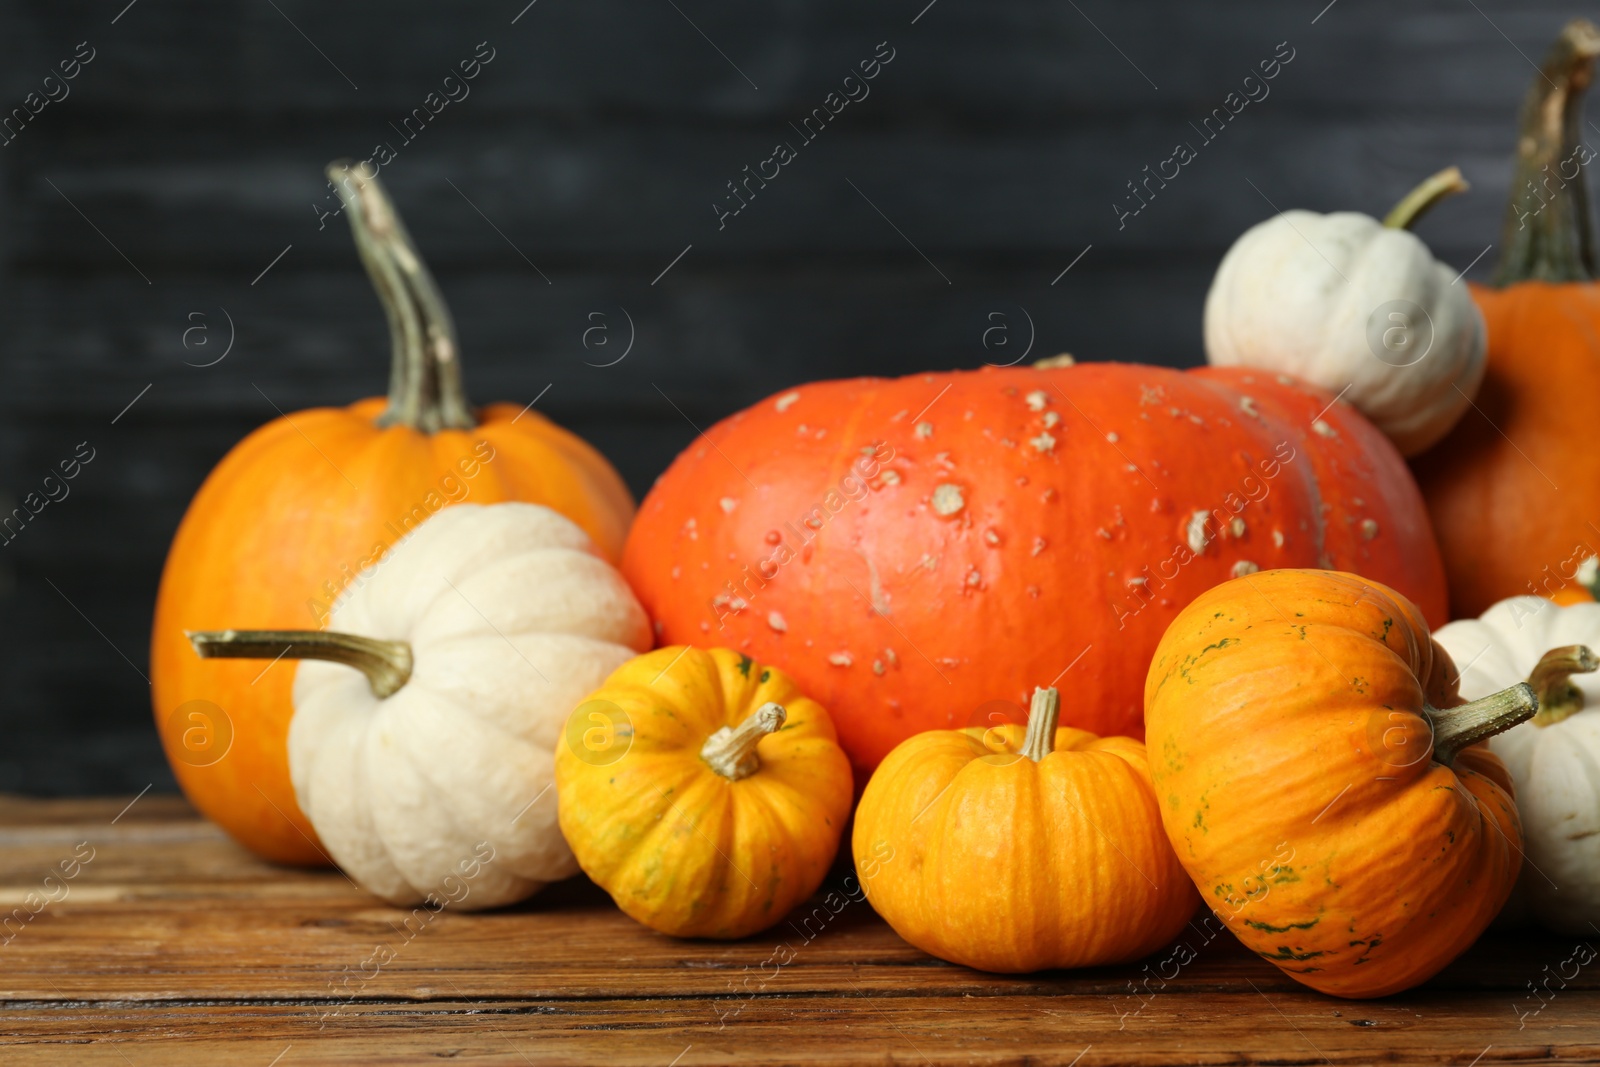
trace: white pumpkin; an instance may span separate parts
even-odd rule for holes
[[[287,751],[296,797],[334,861],[362,886],[393,904],[414,904],[432,896],[468,910],[512,903],[579,871],[558,827],[553,754],[569,712],[617,667],[652,644],[648,619],[627,584],[574,523],[542,505],[504,503],[485,506],[461,504],[440,511],[357,579],[332,611],[325,632],[234,632],[190,635],[202,655],[273,656],[286,647],[299,663]]]
[[[1405,456],[1417,455],[1443,437],[1466,410],[1482,382],[1486,366],[1486,333],[1483,318],[1456,271],[1434,259],[1423,242],[1404,228],[1441,195],[1465,186],[1454,167],[1428,180],[1383,222],[1352,211],[1326,214],[1291,209],[1251,228],[1234,243],[1220,264],[1207,297],[1204,314],[1205,347],[1210,364],[1248,366],[1295,376],[1341,395],[1382,430]]]
[[[1600,648],[1600,603],[1582,603],[1563,607],[1541,597],[1521,596],[1498,602],[1479,618],[1451,622],[1433,635],[1459,668],[1461,696],[1474,700],[1523,680],[1530,681],[1542,705],[1536,717],[1488,740],[1511,772],[1524,828],[1526,861],[1517,887],[1501,918],[1513,924],[1530,920],[1558,932],[1591,935],[1600,919],[1600,674],[1568,672],[1594,669],[1599,663],[1587,649]],[[1585,652],[1552,657],[1536,678],[1535,669],[1549,652],[1583,645]]]

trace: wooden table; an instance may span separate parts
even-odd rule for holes
[[[1163,978],[1156,964],[1012,977],[986,975],[932,959],[902,943],[863,902],[851,903],[806,928],[784,925],[740,943],[678,942],[637,926],[580,878],[520,907],[487,914],[438,913],[424,921],[375,901],[336,872],[282,870],[254,860],[175,798],[147,796],[137,800],[36,801],[0,798],[0,900],[13,917],[0,937],[0,1064],[233,1064],[280,1067],[319,1063],[617,1064],[688,1067],[698,1064],[1273,1063],[1600,1061],[1600,959],[1577,969],[1572,937],[1491,935],[1426,987],[1382,1002],[1343,1002],[1305,991],[1223,935],[1189,934],[1197,959]],[[1530,986],[1549,981],[1538,1000]]]

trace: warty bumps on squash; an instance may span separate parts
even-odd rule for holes
[[[329,862],[296,802],[286,754],[294,665],[197,659],[184,631],[238,628],[281,630],[320,625],[336,594],[430,514],[461,499],[484,504],[513,500],[547,505],[577,523],[609,561],[616,561],[634,505],[624,483],[601,455],[580,439],[519,404],[492,404],[473,412],[461,386],[459,348],[448,309],[377,178],[338,162],[327,171],[345,204],[361,258],[384,304],[394,341],[390,396],[285,415],[254,431],[225,456],[200,488],[178,529],[163,572],[152,631],[151,676],[154,713],[173,772],[191,803],[245,846],[271,861],[312,864]],[[219,732],[231,723],[231,746],[213,752]]]
[[[1062,708],[1062,722],[1103,735],[1142,736],[1142,686],[1151,653],[1173,616],[1205,588],[1254,569],[1294,566],[1351,569],[1400,588],[1435,622],[1445,622],[1445,579],[1424,506],[1399,454],[1376,428],[1332,394],[1284,376],[1237,368],[1170,369],[1126,364],[1081,364],[1061,356],[1027,367],[813,383],[782,393],[718,423],[680,455],[647,496],[625,547],[623,569],[666,643],[722,644],[783,668],[829,709],[856,770],[867,773],[900,741],[914,733],[993,718],[993,701],[1015,702],[1010,721],[1021,723],[1031,686],[1072,676],[1074,699]]]

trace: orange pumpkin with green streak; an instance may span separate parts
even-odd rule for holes
[[[851,770],[825,709],[801,693],[788,675],[729,650],[666,647],[628,661],[573,711],[555,760],[560,829],[584,871],[632,918],[659,931],[681,937],[739,938],[773,925],[817,889],[833,861],[854,794]]]
[[[1340,572],[1288,569],[1262,572],[1222,584],[1198,597],[1177,617],[1156,649],[1145,687],[1146,735],[1153,781],[1167,835],[1202,897],[1246,946],[1310,987],[1342,997],[1375,997],[1409,988],[1431,977],[1473,942],[1507,900],[1522,864],[1522,831],[1507,770],[1486,748],[1469,746],[1532,716],[1538,704],[1525,684],[1461,706],[1450,657],[1434,644],[1418,607],[1386,586]]]

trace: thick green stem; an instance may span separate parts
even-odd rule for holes
[[[756,748],[762,738],[781,729],[786,719],[786,710],[780,704],[769,702],[750,715],[737,727],[724,726],[710,736],[702,747],[700,755],[717,773],[732,780],[739,780],[758,771],[761,765]]]
[[[1450,166],[1430,176],[1411,191],[1383,219],[1383,227],[1397,229],[1409,229],[1430,209],[1449,196],[1464,192],[1470,188],[1457,166]]]
[[[430,433],[442,429],[469,429],[476,425],[462,385],[457,336],[449,309],[377,176],[348,161],[335,161],[326,171],[345,207],[360,257],[383,304],[390,327],[393,353],[388,405],[377,421],[380,426],[403,425]]]
[[[1582,142],[1582,98],[1591,80],[1595,57],[1600,54],[1600,28],[1580,17],[1565,25],[1523,102],[1515,164],[1495,284],[1503,286],[1526,280],[1567,282],[1591,280],[1596,271],[1584,166],[1594,155]]]
[[[1433,730],[1433,760],[1448,766],[1452,765],[1460,751],[1533,717],[1539,706],[1534,690],[1527,683],[1520,683],[1478,700],[1449,709],[1424,708]]]
[[[1059,718],[1059,693],[1054,687],[1046,688],[1036,688],[1032,698],[1025,736],[1021,753],[1035,762],[1039,762],[1052,752]]]
[[[1600,660],[1586,645],[1570,645],[1547,651],[1529,675],[1528,684],[1534,690],[1539,707],[1532,720],[1536,726],[1548,726],[1563,720],[1584,707],[1584,694],[1570,679],[1571,674],[1592,672],[1600,668]]]
[[[317,659],[341,663],[364,672],[375,697],[385,698],[399,691],[409,679],[413,668],[413,657],[409,644],[332,631],[190,631],[186,633],[201,658],[292,659]]]

